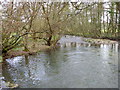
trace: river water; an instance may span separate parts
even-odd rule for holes
[[[70,37],[62,37],[60,41],[59,42],[59,48],[56,49],[43,52],[40,52],[34,55],[28,56],[21,56],[15,57],[11,59],[7,59],[6,65],[3,65],[3,70],[2,74],[6,81],[7,81],[18,84],[20,88],[70,88],[118,88],[118,44],[106,45],[100,44],[102,45],[93,45],[83,42],[80,37],[68,36]]]

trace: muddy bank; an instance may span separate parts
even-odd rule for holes
[[[37,53],[37,52],[44,51],[50,49],[50,47],[48,46],[42,45],[44,46],[40,46],[38,49],[37,47],[29,49],[29,51],[19,50],[11,50],[6,53],[3,57],[4,60],[9,58],[13,58],[13,57],[27,55],[28,56],[29,55],[33,55]]]

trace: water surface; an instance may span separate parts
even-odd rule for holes
[[[68,37],[63,37],[59,43],[61,43],[59,48],[58,48],[54,50],[44,52],[40,52],[35,55],[29,56],[21,56],[15,57],[11,59],[7,59],[7,63],[3,67],[3,75],[6,80],[11,82],[16,83],[22,88],[55,88],[117,88],[118,86],[118,44],[106,45],[93,45],[86,43],[81,43],[78,41],[82,39],[77,37],[71,37],[73,38],[78,38],[72,41],[70,36],[69,38],[70,38],[71,43],[68,39],[66,39]],[[64,40],[64,39],[68,40],[68,42]]]

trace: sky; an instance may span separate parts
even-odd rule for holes
[[[120,1],[120,0],[0,0],[1,2],[6,1],[11,1],[24,2],[39,2],[46,1],[59,2],[63,1],[64,2],[69,2],[67,1],[76,2],[80,1],[85,2],[102,2],[115,1]]]
[[[0,2],[6,2],[4,1],[10,2],[8,1],[13,2],[11,1],[18,2],[38,2],[47,1],[45,2],[49,1],[56,2],[62,2],[60,1],[65,2],[69,2],[67,1],[74,2],[79,2],[77,1],[84,2],[102,2],[115,1],[115,0],[0,0]],[[1,11],[2,7],[0,4],[0,9]],[[120,1],[120,0],[116,0],[118,1]]]

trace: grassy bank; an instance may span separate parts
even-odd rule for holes
[[[117,41],[106,39],[100,39],[88,38],[87,38],[82,39],[86,42],[93,44],[114,44],[119,43]]]

